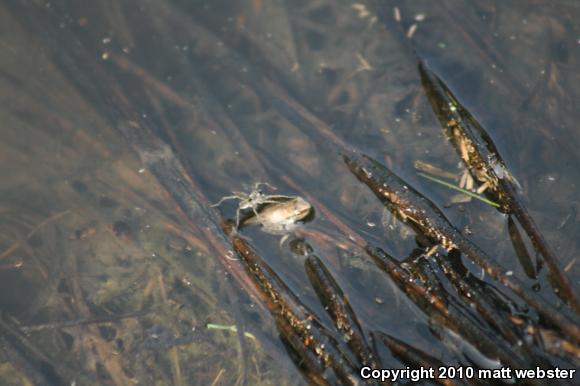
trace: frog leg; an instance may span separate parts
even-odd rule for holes
[[[287,241],[290,236],[290,233],[285,234],[280,240],[279,243],[279,247],[282,248],[284,243]]]

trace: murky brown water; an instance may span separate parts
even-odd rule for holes
[[[508,235],[506,217],[484,203],[449,204],[455,192],[418,176],[413,164],[419,159],[456,174],[461,170],[460,158],[443,134],[423,92],[417,68],[417,55],[430,64],[488,131],[520,185],[528,207],[576,289],[580,286],[579,200],[580,88],[580,7],[572,1],[494,2],[434,1],[360,3],[320,1],[265,2],[250,0],[238,2],[132,1],[7,3],[0,6],[0,311],[9,325],[24,327],[26,340],[6,345],[0,368],[1,384],[132,384],[304,384],[308,381],[280,341],[274,320],[251,290],[250,280],[231,267],[240,261],[216,249],[205,221],[194,219],[179,203],[181,198],[164,183],[135,149],[149,148],[150,143],[127,140],[127,122],[139,122],[176,155],[206,207],[234,191],[247,191],[258,180],[276,186],[275,194],[305,196],[315,207],[315,217],[298,231],[322,259],[350,301],[364,331],[386,332],[453,365],[468,361],[430,328],[428,318],[350,241],[348,228],[403,260],[417,244],[413,233],[397,220],[385,228],[382,204],[350,174],[339,156],[342,144],[377,158],[434,201],[460,230],[468,226],[476,243],[531,286],[521,268]],[[305,273],[304,260],[291,251],[290,241],[249,226],[241,230],[281,279],[328,328],[332,326]],[[403,366],[385,347],[379,349],[384,368]],[[208,322],[252,333],[250,339],[234,332],[207,328]],[[218,207],[225,218],[235,218],[235,200]],[[556,300],[542,279],[542,294]]]

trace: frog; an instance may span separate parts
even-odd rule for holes
[[[295,196],[289,198],[283,199],[273,203],[269,203],[259,210],[257,214],[245,220],[242,225],[260,224],[263,231],[270,234],[279,235],[285,235],[292,231],[304,220],[312,213],[313,208],[311,204],[303,198],[299,196]]]

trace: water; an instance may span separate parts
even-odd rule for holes
[[[306,384],[280,340],[273,319],[256,297],[248,295],[249,281],[237,281],[227,260],[208,241],[204,222],[187,216],[116,127],[130,121],[142,123],[177,156],[207,205],[234,191],[248,191],[254,182],[268,182],[278,189],[272,194],[301,195],[313,204],[317,213],[300,233],[323,260],[350,301],[365,332],[381,330],[454,364],[464,361],[431,332],[426,316],[351,242],[342,224],[403,260],[417,244],[413,236],[381,226],[382,206],[348,171],[338,154],[342,144],[378,158],[439,205],[458,228],[470,227],[474,241],[516,275],[525,278],[509,239],[506,218],[481,201],[448,206],[453,192],[418,176],[413,166],[417,159],[457,173],[460,159],[443,134],[421,88],[415,53],[429,63],[489,132],[513,175],[519,180],[532,215],[559,256],[576,290],[580,276],[578,232],[578,120],[580,33],[576,24],[580,10],[573,2],[536,2],[536,7],[513,3],[438,1],[398,2],[376,9],[369,4],[344,2],[267,2],[255,1],[229,2],[34,2],[29,5],[4,4],[0,8],[0,97],[0,177],[1,313],[23,325],[54,324],[26,336],[63,380],[83,384],[153,384],[153,379],[169,384]],[[305,275],[303,261],[277,236],[265,234],[256,226],[241,230],[281,279],[332,330],[332,325]],[[13,363],[0,367],[2,384],[18,384],[21,377],[34,377]],[[205,329],[207,323],[236,326],[257,336],[241,345],[237,333]],[[224,218],[235,217],[235,202],[219,206]],[[124,315],[143,310],[139,316],[98,323],[99,318]],[[401,366],[397,359],[383,352],[384,367]],[[61,326],[60,322],[77,320],[77,326]],[[37,362],[35,355],[25,352],[24,357]],[[393,17],[398,3],[400,23]],[[540,285],[550,297],[546,282]]]

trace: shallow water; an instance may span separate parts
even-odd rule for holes
[[[580,35],[580,8],[568,0],[503,3],[450,1],[394,2],[390,5],[343,2],[268,2],[256,1],[228,2],[33,2],[29,5],[0,5],[0,148],[0,308],[4,317],[22,326],[50,325],[26,335],[41,356],[21,350],[35,367],[44,360],[65,383],[90,384],[303,384],[307,382],[279,339],[274,320],[229,262],[233,255],[223,256],[209,243],[205,220],[192,218],[134,149],[150,145],[126,140],[120,128],[139,121],[179,159],[206,207],[234,191],[248,191],[254,182],[267,182],[278,188],[270,194],[299,195],[313,203],[316,216],[285,242],[253,225],[241,230],[286,285],[328,327],[332,326],[305,273],[303,260],[289,249],[291,239],[302,236],[322,259],[350,301],[364,331],[383,331],[456,365],[466,360],[431,330],[428,319],[351,241],[342,224],[403,260],[417,244],[400,222],[385,230],[381,203],[349,173],[339,155],[344,146],[374,156],[435,202],[459,229],[471,228],[473,241],[531,286],[519,264],[508,235],[506,217],[480,201],[449,206],[453,192],[418,176],[413,164],[419,159],[451,172],[461,172],[460,158],[442,132],[421,87],[416,54],[431,66],[486,128],[522,189],[526,204],[578,291],[580,277],[579,250],[579,145]],[[0,366],[1,384],[20,384],[25,377],[34,383],[48,374],[34,374],[11,359]],[[238,327],[256,336],[240,344],[242,334],[206,329],[207,323]],[[235,217],[236,203],[232,201],[218,207],[225,219]],[[402,366],[382,347],[384,367]],[[542,276],[542,294],[556,300]],[[63,321],[79,321],[74,326],[62,326]]]

